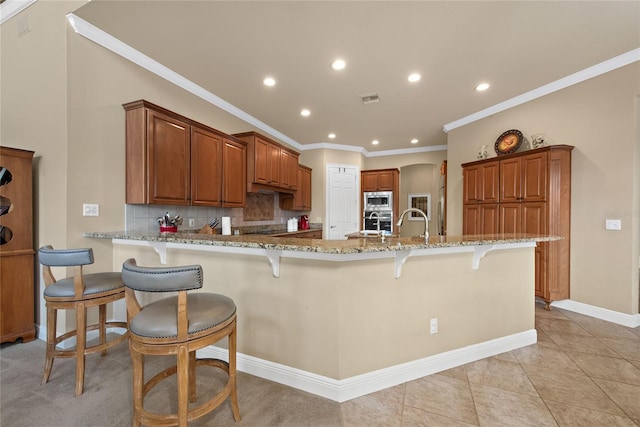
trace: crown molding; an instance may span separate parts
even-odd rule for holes
[[[4,23],[36,2],[38,0],[7,0],[0,5],[0,25]]]
[[[634,62],[640,61],[640,48],[625,53],[565,77],[520,95],[485,109],[444,125],[443,129],[445,133],[457,128],[471,123],[533,100],[606,73],[630,64]]]
[[[72,13],[66,17],[75,32],[166,80],[255,127],[271,136],[284,142],[301,151],[320,149],[330,149],[355,152],[359,152],[366,157],[377,157],[447,150],[446,145],[411,148],[370,152],[363,147],[330,143],[320,143],[304,145],[268,125],[149,57]],[[583,70],[470,115],[444,125],[443,129],[445,133],[465,125],[581,82],[640,60],[640,48],[638,48]],[[32,3],[38,0],[9,0],[6,2]]]
[[[88,39],[166,80],[252,125],[274,137],[300,150],[304,149],[301,144],[233,105],[149,57],[72,13],[67,15],[68,21],[76,33]]]

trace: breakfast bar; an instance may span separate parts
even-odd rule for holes
[[[91,232],[84,237],[113,240],[113,270],[119,270],[126,259],[135,258],[140,266],[201,264],[204,272],[204,291],[229,295],[238,305],[238,368],[242,371],[279,382],[338,401],[342,401],[536,342],[534,322],[534,249],[537,242],[555,240],[555,237],[526,235],[493,235],[433,238],[426,244],[423,238],[364,238],[344,240],[330,240],[249,235],[203,235],[193,232],[143,234],[132,232]],[[224,348],[215,347],[203,350],[217,356]]]

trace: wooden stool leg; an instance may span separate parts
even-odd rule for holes
[[[54,359],[53,355],[55,350],[56,342],[57,316],[57,309],[50,308],[47,303],[47,335],[46,354],[46,358],[43,378],[40,384],[46,384],[48,381],[51,372]]]
[[[76,396],[80,396],[83,392],[85,364],[86,331],[86,308],[83,302],[77,304],[76,309],[76,355],[77,359],[76,376]]]
[[[235,324],[234,327],[228,338],[229,346],[229,381],[231,384],[231,394],[232,410],[235,421],[239,422],[241,418],[239,408],[237,396],[236,377],[236,345],[237,337]]]
[[[99,330],[100,344],[103,345],[106,343],[106,304],[99,305]],[[106,348],[101,352],[101,356],[106,356],[107,352]]]
[[[186,345],[180,345],[177,354],[177,371],[178,393],[178,425],[181,427],[186,427],[188,419],[189,391],[188,383],[189,381],[189,353]]]
[[[130,344],[130,352],[132,360],[133,392],[133,410],[132,427],[140,427],[141,423],[139,416],[139,410],[143,408],[143,396],[144,374],[144,364],[143,355],[134,350]]]
[[[195,402],[196,400],[196,351],[190,351],[189,354],[189,402]]]

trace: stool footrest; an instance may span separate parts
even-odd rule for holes
[[[230,396],[233,389],[232,378],[230,377],[222,390],[221,390],[209,400],[193,408],[188,411],[188,422],[193,421],[208,413],[225,401]],[[178,414],[159,414],[150,412],[143,408],[138,409],[139,420],[142,424],[163,425],[178,425]],[[164,380],[177,373],[177,365],[173,365],[155,375],[143,384],[142,397],[146,396],[148,392]],[[229,364],[225,360],[210,358],[195,359],[195,366],[209,366],[221,369],[229,375]]]

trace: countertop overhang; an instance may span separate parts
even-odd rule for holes
[[[526,234],[504,234],[431,237],[427,244],[422,237],[400,237],[386,238],[384,242],[377,238],[362,238],[343,240],[329,240],[294,237],[275,237],[267,235],[209,235],[186,231],[174,233],[144,233],[132,231],[116,231],[114,232],[86,232],[83,236],[91,238],[111,239],[114,244],[141,246],[150,246],[159,254],[161,263],[166,264],[167,248],[233,253],[247,255],[266,256],[271,265],[274,277],[280,277],[280,258],[284,257],[341,262],[383,258],[395,258],[394,278],[400,278],[402,266],[411,256],[438,255],[452,253],[471,252],[473,255],[471,267],[478,270],[480,261],[489,251],[533,247],[539,242],[559,241],[562,237]]]

